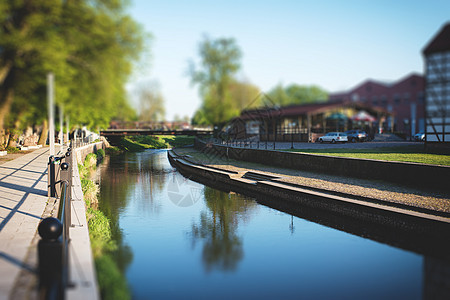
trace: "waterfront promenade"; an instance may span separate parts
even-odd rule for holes
[[[39,149],[6,162],[0,163],[0,300],[9,299],[37,299],[38,276],[37,245],[40,238],[37,229],[41,219],[51,216],[56,216],[58,202],[56,198],[48,198],[47,193],[47,167],[49,155],[49,147]],[[91,152],[95,144],[91,144],[73,150],[71,161],[73,165],[71,211],[72,223],[69,229],[70,234],[69,253],[69,275],[70,287],[65,292],[66,299],[99,299],[98,288],[91,249],[82,190],[77,165],[77,157],[84,158],[83,154]]]
[[[18,295],[13,296],[14,287],[20,280],[28,275],[34,275],[37,271],[36,256],[37,228],[47,204],[47,165],[49,153],[49,148],[42,148],[10,161],[0,164],[0,280],[0,299],[22,298]],[[20,293],[29,293],[28,288],[20,289]],[[26,283],[32,285],[36,285],[36,280]]]

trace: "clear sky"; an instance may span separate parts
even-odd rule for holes
[[[395,81],[413,72],[423,73],[422,49],[445,23],[450,21],[450,0],[296,0],[246,0],[163,0],[132,0],[128,11],[134,19],[153,35],[151,46],[151,62],[135,74],[127,88],[157,80],[165,99],[166,117],[170,121],[175,115],[191,117],[201,103],[197,86],[191,86],[187,72],[189,60],[198,61],[198,45],[205,35],[211,38],[234,38],[243,54],[239,78],[248,80],[266,92],[279,83],[286,85],[293,83],[304,85],[316,84],[330,92],[335,92],[350,89],[368,78],[383,81]]]

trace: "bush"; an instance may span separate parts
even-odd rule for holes
[[[87,213],[87,219],[89,228],[89,232],[91,243],[91,247],[95,258],[101,256],[105,252],[112,251],[117,249],[117,245],[113,242],[111,236],[110,222],[108,218],[100,211],[92,208],[88,208]]]
[[[93,181],[88,179],[90,172],[96,168],[97,162],[97,158],[104,158],[105,152],[101,149],[95,154],[88,154],[83,165],[78,165],[81,181],[81,185],[87,207],[87,218],[92,251],[94,257],[101,297],[103,299],[131,299],[131,294],[126,279],[120,270],[116,262],[112,259],[112,255],[116,252],[118,248],[117,244],[112,238],[111,223],[104,213],[97,209],[99,188]]]
[[[123,152],[119,147],[113,146],[111,146],[107,148],[106,149],[105,153],[109,155],[113,155],[120,154],[122,152]]]
[[[87,206],[90,207],[98,204],[98,200],[97,196],[99,192],[99,188],[93,181],[86,179],[81,179],[81,183],[82,189],[84,195],[84,199],[86,203]]]
[[[78,163],[78,167],[80,178],[81,179],[86,179],[88,176],[89,171],[88,169],[83,166],[85,165],[79,164]]]
[[[161,136],[161,137],[169,146],[169,148],[173,148],[190,146],[194,144],[195,138],[196,137],[190,136]]]
[[[131,140],[148,149],[163,149],[170,148],[170,145],[163,139],[159,139],[158,137],[150,136],[136,136],[131,138]]]
[[[126,280],[120,271],[112,258],[108,255],[105,255],[95,260],[95,262],[100,290],[101,298],[104,299],[131,299],[131,295]]]
[[[97,155],[93,153],[89,153],[86,157],[84,163],[85,168],[91,169],[89,168],[95,168],[97,164]]]
[[[135,152],[137,152],[145,150],[146,148],[138,143],[131,140],[130,138],[126,137],[127,138],[123,138],[120,143],[120,147],[126,151]]]
[[[98,159],[101,160],[105,157],[105,151],[102,149],[98,149],[96,153]]]
[[[2,146],[4,147],[0,147],[0,151],[7,151],[9,153],[16,153],[20,152],[20,149],[15,147],[6,147]]]

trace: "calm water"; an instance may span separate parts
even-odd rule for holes
[[[186,179],[169,164],[166,151],[151,150],[141,153],[108,158],[101,167],[101,207],[117,225],[115,236],[121,243],[119,261],[124,270],[135,299],[421,299],[424,287],[424,267],[426,259],[420,255],[366,239],[295,217],[257,203],[255,199],[232,193],[225,193]]]

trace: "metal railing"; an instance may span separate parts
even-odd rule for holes
[[[71,164],[69,163],[71,154],[71,148],[69,147],[66,152],[63,156],[53,156],[53,155],[49,157],[48,168],[48,197],[55,197],[59,198],[57,194],[57,183],[61,183],[61,174],[62,176],[61,170],[65,171],[64,167],[68,167],[68,174],[72,174],[71,169]],[[66,179],[71,181],[71,176],[67,176]]]
[[[56,157],[50,156],[48,168],[49,168],[49,197],[59,198],[59,206],[57,218],[53,217],[49,217],[42,220],[38,227],[38,231],[41,238],[38,244],[39,285],[39,295],[40,299],[64,299],[64,291],[69,285],[69,263],[68,265],[70,234],[69,229],[71,226],[71,202],[72,176],[71,149],[69,148],[65,155],[60,157]],[[57,191],[57,184],[59,184],[59,197]]]
[[[276,142],[269,142],[263,141],[265,142],[258,141],[238,140],[232,140],[228,141],[223,141],[218,143],[224,145],[231,147],[236,147],[245,148],[256,149],[275,150],[276,148]]]
[[[73,149],[81,147],[94,143],[94,142],[100,140],[98,139],[93,139],[95,138],[91,135],[90,135],[86,137],[79,137],[75,136],[74,138],[70,140],[70,145],[69,147]]]
[[[92,139],[88,138],[74,138],[70,143],[70,147],[75,149],[89,144],[92,143]]]

